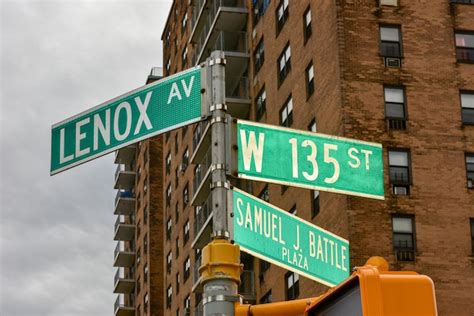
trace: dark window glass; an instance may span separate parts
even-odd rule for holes
[[[384,87],[385,116],[387,120],[389,129],[402,130],[406,130],[406,124],[405,101],[405,90],[401,87]]]
[[[271,303],[272,301],[272,291],[270,290],[262,297],[261,298],[259,302],[261,304]]]
[[[172,227],[172,221],[171,216],[169,219],[168,217],[167,224],[166,234],[168,241],[171,237]]]
[[[287,44],[287,45],[278,59],[278,66],[277,64],[278,70],[278,81],[280,86],[283,81],[284,81],[288,74],[291,70],[291,49],[289,44]]]
[[[286,296],[287,300],[291,300],[296,299],[299,295],[299,275],[295,273],[291,272],[289,272],[285,275],[286,287]]]
[[[289,0],[281,0],[277,7],[276,12],[277,30],[277,34],[279,33],[285,24],[289,17],[289,8],[288,10],[289,4]]]
[[[166,174],[169,174],[171,169],[171,153],[169,152],[166,158]]]
[[[460,94],[461,106],[462,116],[462,120],[463,124],[474,124],[474,92],[461,92]]]
[[[415,238],[414,232],[413,217],[409,216],[394,216],[392,219],[393,241],[393,244],[396,255],[398,261],[414,261],[415,255]]]
[[[264,114],[266,110],[266,91],[264,86],[260,91],[256,98],[255,102],[256,106],[256,118],[258,122],[262,117]]]
[[[380,38],[381,42],[380,43],[381,55],[385,57],[401,57],[401,47],[400,26],[380,26]]]
[[[293,121],[293,103],[291,95],[287,100],[284,105],[280,111],[280,125],[283,126],[289,127],[292,125]]]
[[[304,33],[305,43],[312,34],[312,30],[311,23],[312,20],[310,7],[308,7],[305,12],[303,17],[304,25]]]
[[[187,206],[189,202],[189,193],[188,184],[186,184],[185,188],[183,190],[183,207]]]
[[[456,56],[458,62],[463,62],[474,63],[474,33],[456,32],[455,36],[456,46]]]
[[[255,50],[254,54],[254,58],[255,74],[260,70],[263,65],[264,61],[264,42],[263,37],[258,44]]]
[[[184,272],[184,281],[185,281],[189,278],[190,274],[190,259],[188,256],[184,263],[183,266],[184,264],[183,268]]]
[[[172,300],[172,296],[173,290],[172,292],[172,287],[170,284],[167,289],[167,307],[168,309],[171,308]]]
[[[474,188],[474,154],[467,154],[465,155],[466,167],[467,187],[471,189]]]
[[[474,4],[474,0],[451,0],[451,3],[466,4]]]
[[[314,67],[312,63],[310,63],[306,69],[305,73],[306,77],[306,90],[307,98],[309,98],[314,92]]]
[[[409,155],[408,151],[391,150],[388,152],[389,162],[389,174],[390,182],[392,185],[393,190],[393,194],[400,195],[408,195],[410,186],[410,178]]]
[[[267,202],[269,201],[269,196],[268,185],[266,185],[262,190],[259,195],[259,198]]]
[[[261,17],[263,17],[264,14],[270,3],[270,0],[252,0],[253,4],[254,20],[254,24],[257,24]]]
[[[190,235],[190,226],[189,221],[188,219],[183,227],[184,243],[185,245],[189,239]]]
[[[320,210],[320,192],[318,191],[311,191],[312,201],[311,199],[312,204],[311,213],[312,218],[319,214]]]
[[[472,251],[472,255],[474,255],[474,218],[472,218],[470,219],[471,233],[471,239]]]

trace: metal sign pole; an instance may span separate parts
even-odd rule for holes
[[[214,51],[208,63],[211,69],[211,103],[209,109],[212,114],[211,123],[211,152],[212,156],[211,183],[213,227],[212,240],[203,250],[203,262],[200,270],[204,293],[203,297],[204,315],[208,316],[223,315],[234,316],[235,302],[239,301],[238,290],[241,270],[240,259],[240,250],[238,246],[231,244],[229,237],[227,201],[227,191],[229,187],[226,175],[226,117],[225,90],[225,57],[223,51]]]

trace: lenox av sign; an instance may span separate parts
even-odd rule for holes
[[[201,67],[198,66],[134,90],[52,126],[51,167],[50,171],[52,175],[126,146],[179,127],[193,123],[202,119],[201,94]]]

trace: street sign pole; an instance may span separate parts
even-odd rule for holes
[[[203,299],[204,315],[209,316],[220,315],[233,316],[235,303],[239,301],[238,290],[240,279],[240,251],[239,247],[230,243],[227,202],[227,191],[229,187],[226,174],[226,115],[225,92],[225,57],[223,51],[214,51],[208,61],[211,74],[211,97],[209,109],[212,114],[211,123],[211,152],[212,156],[211,175],[211,194],[213,218],[212,240],[203,250],[203,263],[200,268],[201,280],[203,287]]]

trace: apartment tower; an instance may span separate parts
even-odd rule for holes
[[[230,115],[238,118],[383,144],[385,201],[255,182],[231,181],[237,186],[281,208],[349,240],[351,267],[363,265],[369,257],[376,255],[385,257],[393,270],[410,270],[429,275],[435,282],[439,315],[469,316],[474,312],[474,161],[474,1],[468,0],[410,1],[406,0],[192,0],[173,2],[162,37],[164,50],[164,77],[205,62],[213,50],[223,50],[226,56],[226,102]],[[127,247],[135,246],[135,263],[130,263],[132,290],[125,302],[135,308],[135,315],[200,315],[202,294],[199,282],[200,251],[210,240],[212,209],[208,202],[210,162],[208,154],[195,151],[207,130],[207,122],[172,131],[148,142],[145,148],[163,153],[161,169],[155,171],[161,161],[141,165],[144,149],[135,149],[135,163],[125,167],[135,172],[134,192],[135,206],[130,219],[136,236],[123,244]],[[241,260],[244,266],[240,291],[244,301],[254,304],[308,297],[323,293],[327,287],[243,253]],[[145,256],[150,268],[153,254],[142,254],[139,261],[137,249],[141,238],[135,233],[147,230],[149,240],[153,239],[150,223],[139,220],[145,211],[137,198],[145,190],[140,180],[145,172],[157,189],[148,188],[148,200],[163,202],[147,216],[157,216],[156,224],[162,223],[162,249],[157,250],[156,260],[163,257],[161,273],[148,277],[148,283],[161,282],[163,299],[155,297],[152,288],[144,292],[143,277],[143,261]],[[150,293],[147,302],[157,301],[157,312],[149,302],[145,312],[143,293]]]

